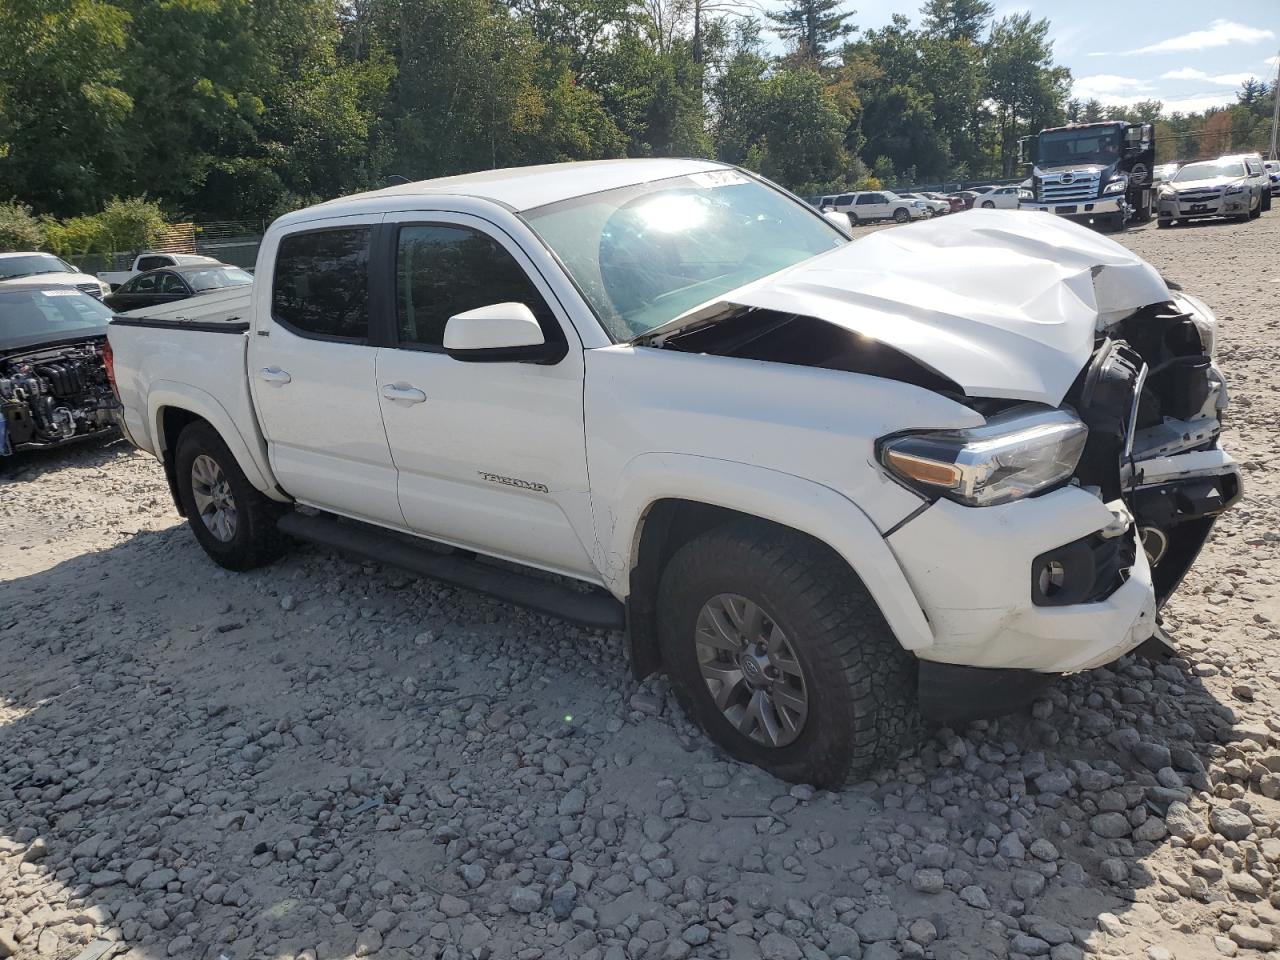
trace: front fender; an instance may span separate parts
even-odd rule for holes
[[[596,502],[605,583],[614,594],[624,599],[630,590],[630,573],[637,557],[644,518],[651,505],[665,499],[682,499],[725,508],[783,525],[807,534],[830,546],[847,562],[866,586],[903,648],[915,651],[932,645],[933,633],[899,564],[875,526],[853,502],[828,487],[768,468],[688,454],[650,453],[634,457],[622,470],[610,499]]]
[[[224,441],[248,480],[255,488],[273,499],[285,501],[268,463],[265,450],[260,443],[247,441],[230,414],[216,397],[201,388],[175,381],[160,380],[152,383],[147,394],[147,414],[151,435],[155,441],[155,454],[163,461],[167,450],[175,444],[177,438],[165,436],[163,421],[165,408],[175,408],[189,412],[209,422]]]

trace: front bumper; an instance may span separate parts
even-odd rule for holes
[[[1071,203],[1051,203],[1022,200],[1019,204],[1019,209],[1043,212],[1079,219],[1085,219],[1127,212],[1124,194],[1119,194],[1096,199]]]
[[[1250,205],[1250,194],[1246,192],[1240,194],[1224,195],[1192,203],[1175,198],[1159,197],[1157,203],[1157,217],[1163,220],[1188,220],[1224,216],[1237,216],[1248,213]]]
[[[915,653],[923,660],[974,667],[1025,670],[1041,673],[1070,673],[1108,663],[1142,643],[1154,633],[1156,608],[1151,569],[1131,527],[1119,536],[1131,538],[1135,557],[1122,582],[1100,600],[1057,606],[1036,605],[1032,595],[1032,570],[1035,559],[1113,525],[1114,515],[1096,496],[1072,486],[1038,496],[994,507],[972,508],[941,499],[887,538],[931,624],[935,643]]]

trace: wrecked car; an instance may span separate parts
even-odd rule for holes
[[[107,327],[112,312],[97,299],[72,287],[29,282],[0,285],[0,471],[6,459],[18,450],[51,447],[92,436],[107,434],[115,425],[116,398],[108,382],[104,357]]]
[[[194,537],[217,564],[240,571],[269,561],[299,538],[393,564],[597,628],[623,630],[635,675],[666,671],[684,708],[725,751],[793,780],[833,786],[891,756],[911,739],[922,714],[949,720],[1004,711],[1036,694],[1047,678],[1108,663],[1157,636],[1157,614],[1240,489],[1239,469],[1218,442],[1227,389],[1213,358],[1216,321],[1208,308],[1114,241],[1048,215],[989,210],[882,231],[856,242],[813,208],[749,172],[702,160],[630,160],[503,170],[386,188],[282,216],[264,236],[252,289],[177,312],[114,319],[109,331],[126,434],[161,461]]]

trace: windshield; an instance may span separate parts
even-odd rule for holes
[[[253,276],[240,268],[234,267],[217,267],[205,269],[186,271],[183,275],[192,289],[198,292],[222,288],[246,285],[253,282]]]
[[[1120,157],[1120,134],[1117,128],[1105,128],[1070,130],[1041,133],[1039,137],[1038,163],[1043,166],[1060,165],[1075,163],[1088,163],[1111,164]]]
[[[76,273],[75,269],[57,257],[46,254],[30,254],[11,257],[0,257],[0,280],[11,279],[49,273]]]
[[[526,211],[527,222],[558,256],[611,335],[618,340],[631,340],[722,294],[848,242],[846,237],[821,214],[734,170],[717,170],[605,191]]]
[[[1217,178],[1222,177],[1241,177],[1245,176],[1244,164],[1240,161],[1208,161],[1189,164],[1183,167],[1173,178],[1173,182],[1184,182]]]
[[[113,315],[111,309],[92,297],[72,288],[25,289],[9,290],[0,287],[0,344],[38,339],[59,340],[81,335],[88,336],[105,333],[106,325]]]

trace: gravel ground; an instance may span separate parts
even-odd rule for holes
[[[1224,522],[1165,616],[1183,656],[1166,664],[1134,658],[1060,683],[1026,715],[932,734],[920,750],[866,782],[836,793],[785,784],[716,755],[656,681],[638,687],[628,678],[622,637],[586,631],[377,566],[306,548],[255,574],[230,576],[209,563],[172,510],[159,466],[120,443],[21,459],[0,489],[0,956],[72,958],[101,940],[116,955],[138,958],[317,960],[348,957],[539,958],[852,958],[1128,957],[1197,959],[1272,951],[1280,940],[1280,630],[1279,386],[1275,375],[1280,211],[1251,224],[1132,230],[1122,240],[1212,305],[1222,321],[1220,356],[1234,390],[1226,440],[1247,471],[1246,499]]]

